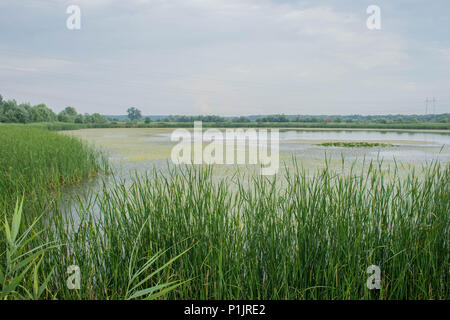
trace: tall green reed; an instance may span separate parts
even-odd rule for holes
[[[167,293],[165,298],[180,299],[447,299],[449,295],[449,207],[448,186],[450,165],[435,162],[425,165],[418,171],[412,169],[402,176],[397,167],[382,170],[381,163],[370,162],[361,170],[353,166],[344,174],[328,167],[310,173],[299,165],[275,177],[250,176],[240,173],[228,178],[213,179],[213,167],[170,168],[163,174],[155,170],[145,175],[136,175],[129,184],[115,179],[105,185],[103,191],[86,202],[81,201],[77,214],[67,216],[70,222],[54,219],[55,238],[66,239],[67,247],[65,253],[54,257],[54,263],[62,266],[75,262],[84,268],[89,290],[83,293],[84,298],[119,298],[126,294],[124,286],[130,279],[125,267],[134,256],[146,261],[157,252],[161,260],[154,263],[152,271],[167,266],[157,279],[147,279],[142,286],[157,286],[159,281],[189,280],[189,284]],[[382,274],[381,290],[370,290],[366,287],[367,267],[372,264],[380,266]],[[186,252],[168,265],[164,262]]]
[[[42,217],[48,214],[53,214],[49,210],[54,203],[58,193],[62,191],[62,187],[67,184],[79,182],[86,177],[96,175],[100,172],[107,170],[106,158],[77,139],[40,129],[10,125],[1,125],[0,130],[0,218],[1,223],[0,230],[5,232],[0,233],[0,265],[6,266],[1,277],[1,286],[2,298],[39,298],[43,295],[49,279],[48,275],[53,271],[49,268],[49,273],[43,272],[42,267],[45,255],[43,249],[54,240],[48,237],[45,231],[48,226]],[[16,205],[17,199],[22,199],[20,207]],[[7,232],[9,228],[9,220],[12,224],[11,232]],[[39,285],[39,279],[45,279],[43,284]],[[21,231],[24,237],[17,237]],[[36,228],[42,230],[37,233]],[[39,253],[39,259],[35,254]]]
[[[227,178],[215,179],[212,167],[169,168],[163,173],[156,170],[144,175],[136,175],[129,183],[110,176],[101,192],[85,199],[73,199],[71,213],[60,211],[62,185],[79,181],[108,167],[105,159],[102,164],[100,155],[76,139],[43,130],[13,126],[0,126],[0,211],[2,218],[0,242],[1,288],[2,298],[111,299],[143,298],[196,299],[449,299],[449,203],[448,186],[450,165],[436,162],[424,164],[419,170],[413,169],[401,174],[397,165],[384,170],[379,162],[369,162],[361,170],[352,164],[348,173],[328,167],[312,172],[297,165],[272,178],[247,175],[241,172]],[[381,291],[366,288],[367,267],[372,264],[380,266],[382,273]],[[79,290],[71,290],[66,286],[67,266],[79,265],[83,283]],[[24,195],[23,207],[14,204]]]
[[[96,175],[107,166],[106,159],[102,159],[100,154],[74,137],[64,136],[56,133],[34,128],[4,125],[0,127],[0,213],[13,212],[15,200],[25,194],[25,211],[29,211],[27,205],[33,205],[35,209],[39,203],[41,211],[45,209],[50,191],[58,191],[62,185],[79,182],[86,177]]]

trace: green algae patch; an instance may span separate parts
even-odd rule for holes
[[[361,142],[325,142],[318,145],[329,147],[363,147],[367,148],[374,147],[396,147],[396,145],[387,143],[381,143],[375,142],[377,143]]]

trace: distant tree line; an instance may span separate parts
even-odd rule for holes
[[[450,114],[446,113],[444,114],[414,115],[366,115],[368,116],[360,115],[352,115],[338,116],[334,115],[328,116],[329,115],[321,116],[296,116],[294,121],[297,122],[313,123],[318,122],[351,123],[378,123],[382,124],[399,123],[408,123],[431,122],[450,123]]]
[[[171,116],[173,115],[160,119],[160,121],[165,122],[192,122],[196,121],[209,122],[223,122],[228,121],[228,119],[224,117],[213,115],[203,115],[195,116],[179,115]]]
[[[98,113],[90,114],[79,114],[74,107],[67,107],[59,113],[57,114],[44,104],[40,104],[33,106],[28,103],[23,103],[19,104],[14,100],[3,100],[3,98],[0,94],[0,122],[9,123],[21,123],[44,122],[55,122],[55,121],[71,123],[106,123],[107,119]]]
[[[0,94],[0,122],[20,123],[39,122],[49,122],[56,121],[57,117],[55,113],[44,104],[40,104],[33,106],[27,103],[23,103],[19,104],[14,100],[8,100],[4,101],[2,96]]]
[[[449,112],[444,114],[414,115],[371,115],[367,116],[361,115],[322,115],[318,116],[308,115],[289,115],[280,114],[261,116],[224,117],[215,115],[199,116],[173,115],[158,119],[159,122],[192,122],[197,121],[210,122],[214,122],[218,123],[223,122],[227,122],[242,123],[255,121],[265,123],[284,123],[288,122],[315,123],[326,123],[330,122],[337,123],[378,123],[382,124],[399,123],[408,123],[431,122],[450,123],[450,116]]]
[[[293,123],[291,124],[300,123],[322,124],[333,123],[352,124],[395,124],[406,123],[410,124],[427,122],[440,123],[450,123],[450,113],[442,114],[412,115],[321,115],[289,115],[279,114],[259,116],[249,116],[227,117],[215,115],[198,115],[194,116],[182,115],[172,115],[165,117],[158,117],[155,121],[159,122],[180,123],[191,123],[195,121],[199,121],[226,125],[230,123],[243,124],[252,122],[261,123]],[[113,117],[106,117],[98,113],[88,114],[79,114],[75,108],[69,106],[64,109],[60,113],[56,114],[44,104],[40,104],[32,106],[28,103],[23,103],[19,104],[14,100],[10,100],[4,101],[0,94],[0,122],[19,123],[42,122],[60,122],[82,124],[100,124],[122,122],[129,122],[136,123],[141,121],[143,117],[141,111],[135,107],[127,108],[128,115],[126,119]],[[148,115],[143,121],[146,125],[154,121]]]
[[[57,117],[58,121],[62,122],[75,123],[105,123],[109,121],[102,115],[98,113],[88,114],[78,114],[75,108],[71,107],[66,107],[64,110],[59,113]]]

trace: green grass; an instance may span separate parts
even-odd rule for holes
[[[103,160],[100,154],[77,139],[41,129],[14,125],[0,125],[0,263],[0,299],[12,298],[39,298],[43,295],[47,285],[46,281],[40,284],[38,273],[44,272],[40,278],[47,278],[53,271],[43,272],[41,267],[47,249],[52,241],[46,233],[48,226],[40,217],[52,213],[50,209],[56,203],[56,199],[62,190],[64,185],[76,183],[90,176],[96,176],[99,172],[107,170],[107,162]],[[17,206],[17,199],[22,199],[20,207]],[[11,219],[11,228],[8,226]]]
[[[175,168],[164,174],[156,172],[134,178],[130,185],[118,180],[106,186],[103,192],[81,205],[78,213],[68,218],[69,223],[54,219],[55,238],[68,243],[67,248],[53,258],[53,264],[63,273],[65,266],[74,263],[81,266],[84,280],[80,298],[106,299],[123,297],[128,276],[125,270],[133,252],[144,261],[157,252],[162,253],[160,262],[155,262],[155,268],[188,249],[155,280],[146,282],[145,286],[155,286],[160,281],[190,280],[188,284],[166,294],[166,299],[448,299],[450,295],[448,284],[450,253],[448,240],[450,228],[448,186],[450,167],[439,163],[428,164],[419,172],[412,169],[407,176],[401,176],[396,167],[383,171],[371,162],[362,172],[354,170],[344,174],[328,169],[308,173],[300,167],[275,178],[236,176],[215,181],[211,168]],[[370,291],[366,286],[368,275],[365,270],[372,264],[380,266],[382,274],[381,290]],[[63,288],[62,279],[50,284],[51,292],[58,292],[61,298],[74,297],[73,293]]]
[[[58,299],[95,298],[94,294],[81,295],[77,290],[68,290],[66,285],[67,273],[66,257],[72,248],[75,234],[65,235],[64,231],[69,226],[59,210],[62,203],[69,198],[63,194],[65,185],[77,183],[90,176],[95,176],[101,172],[108,172],[108,162],[102,155],[76,138],[33,127],[16,125],[1,125],[0,131],[0,299]],[[121,265],[121,273],[125,278],[121,285],[120,295],[115,294],[114,298],[129,299],[141,298],[146,299],[158,298],[188,282],[174,279],[166,282],[158,282],[153,286],[143,286],[148,281],[153,281],[189,248],[165,261],[156,268],[155,263],[161,261],[165,252],[156,252],[145,259],[137,254],[134,246],[126,266]],[[88,252],[89,243],[84,242],[80,244],[85,248],[81,254],[84,258]],[[87,235],[81,234],[75,241],[82,241]]]
[[[99,162],[101,155],[76,138],[62,135],[45,130],[25,126],[1,125],[0,131],[0,212],[11,210],[17,199],[25,195],[26,203],[34,203],[45,200],[49,190],[57,190],[63,185],[79,182],[86,177],[96,175],[106,163]]]
[[[328,168],[308,171],[299,165],[274,177],[249,176],[242,172],[226,178],[213,177],[213,167],[170,167],[165,172],[154,171],[132,177],[128,182],[117,180],[114,176],[106,177],[103,189],[85,199],[69,198],[61,193],[64,184],[77,182],[102,170],[98,154],[77,139],[41,129],[16,126],[0,126],[0,193],[1,197],[0,224],[0,295],[7,299],[119,299],[148,298],[181,299],[449,299],[450,238],[449,197],[450,165],[436,162],[424,164],[421,170],[410,168],[405,175],[396,167],[387,168],[379,163],[368,162],[363,169],[356,169],[356,163],[347,171]],[[367,267],[373,264],[381,268],[381,290],[367,290]],[[71,265],[78,265],[81,272],[81,289],[72,291],[66,286],[67,268]],[[73,208],[69,213],[64,211],[63,204]],[[15,204],[24,195],[24,205]]]
[[[318,145],[329,147],[329,146],[336,147],[385,147],[395,147],[395,145],[386,143],[378,143],[360,142],[325,142]]]

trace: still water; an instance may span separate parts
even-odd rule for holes
[[[297,164],[309,170],[315,170],[325,167],[325,158],[327,158],[328,166],[339,171],[348,169],[353,163],[362,168],[369,160],[382,161],[383,166],[399,164],[405,169],[415,166],[420,166],[430,161],[450,162],[450,133],[446,132],[351,130],[289,130],[279,131],[279,140],[280,175],[283,171],[283,167],[293,167],[292,157],[296,157]],[[66,207],[62,210],[72,214],[77,225],[79,207],[75,204],[69,204],[74,195],[85,204],[90,203],[93,195],[102,189],[102,181],[106,181],[106,186],[113,186],[118,180],[128,184],[137,172],[139,175],[155,168],[163,172],[173,165],[171,161],[171,151],[176,142],[171,141],[171,134],[174,129],[146,128],[127,128],[125,129],[87,129],[72,131],[65,131],[61,133],[78,137],[97,148],[104,150],[108,154],[114,178],[110,176],[88,180],[81,184],[68,187],[64,193],[67,198],[62,201]],[[324,147],[321,143],[332,141],[351,141],[389,143],[396,147],[351,148],[345,147]],[[214,169],[214,178],[231,177],[240,166],[216,165]],[[247,174],[257,174],[260,170],[259,166],[244,166],[243,171]],[[88,210],[100,216],[100,209],[95,205]],[[345,166],[341,165],[343,157],[346,162]]]
[[[280,133],[280,161],[285,160],[295,156],[299,162],[308,167],[320,166],[326,156],[333,160],[340,161],[343,155],[346,160],[371,159],[382,159],[386,161],[401,161],[414,164],[434,160],[450,162],[450,132],[410,131],[345,130],[300,130],[282,129]],[[151,168],[165,166],[170,160],[171,151],[176,142],[172,142],[170,138],[174,129],[168,128],[155,128],[141,129],[127,128],[125,129],[88,129],[64,132],[80,138],[107,152],[114,167],[127,169],[146,170]],[[374,142],[394,144],[396,147],[379,148],[381,147],[369,148],[323,147],[319,144],[331,141],[349,141]]]

